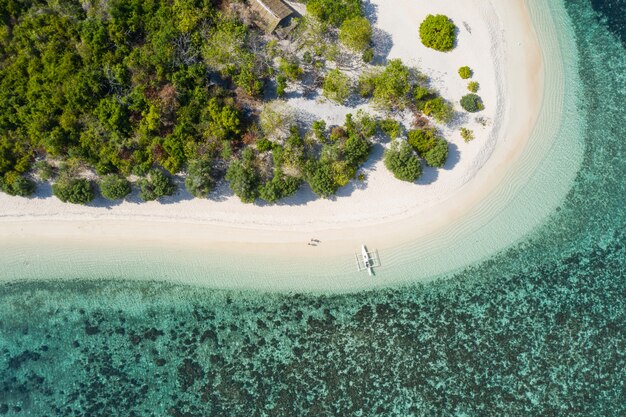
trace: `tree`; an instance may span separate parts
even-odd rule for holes
[[[384,164],[394,175],[398,179],[405,181],[412,182],[416,181],[422,175],[422,168],[418,157],[414,153],[410,145],[404,141],[392,141],[390,149],[386,150],[384,154]]]
[[[409,131],[407,140],[408,142],[418,154],[419,156],[424,157],[426,153],[432,149],[435,145],[437,138],[435,130],[431,128],[427,129],[418,129]]]
[[[240,115],[238,110],[233,106],[227,102],[220,102],[216,97],[212,97],[208,102],[205,115],[207,122],[205,133],[206,137],[213,137],[222,140],[232,139],[236,135],[241,134],[240,125]]]
[[[468,66],[462,66],[464,67],[460,67],[458,71],[459,75],[462,79],[467,79],[471,77],[473,73],[470,67]]]
[[[483,110],[484,106],[481,99],[478,95],[472,93],[466,95],[461,98],[460,103],[463,108],[464,109],[469,112],[477,112]]]
[[[350,95],[351,93],[351,82],[349,77],[337,69],[329,71],[325,78],[323,83],[322,94],[329,99],[343,105]]]
[[[295,194],[301,184],[301,179],[283,174],[281,171],[277,170],[271,180],[264,183],[259,190],[259,197],[264,200],[270,203],[273,203],[284,198]]]
[[[145,201],[153,201],[165,196],[169,196],[175,193],[176,189],[176,186],[170,177],[161,170],[156,168],[149,171],[148,175],[139,181],[140,191],[140,197]]]
[[[188,163],[187,175],[185,179],[185,186],[188,192],[197,198],[206,198],[213,187],[212,166],[211,160],[207,158],[199,158],[193,160]]]
[[[253,203],[259,195],[259,189],[260,177],[254,164],[256,159],[252,149],[248,148],[242,153],[242,159],[232,162],[228,169],[225,177],[229,184],[231,189],[240,199],[243,203]]]
[[[382,131],[388,136],[392,139],[399,137],[402,132],[402,125],[397,121],[393,119],[388,118],[380,121],[380,126]]]
[[[479,90],[479,83],[474,81],[470,81],[472,82],[469,82],[467,88],[470,92],[475,93]]]
[[[109,200],[116,200],[125,198],[131,191],[131,185],[129,181],[124,177],[120,175],[116,174],[110,174],[103,177],[100,183],[100,189],[102,196]]]
[[[448,17],[444,15],[428,15],[420,25],[419,32],[422,43],[429,48],[444,52],[452,50],[454,48],[456,27]]]
[[[345,159],[348,163],[348,164],[356,166],[366,161],[372,146],[370,142],[363,138],[362,136],[353,134],[345,141],[343,149]]]
[[[307,12],[314,16],[322,22],[327,22],[338,27],[347,19],[363,15],[362,6],[362,0],[309,0],[307,3]]]
[[[21,175],[14,171],[12,171],[6,174],[5,175],[3,180],[0,176],[0,189],[4,192],[10,195],[16,196],[25,197],[31,196],[34,192],[36,188],[36,184],[31,179]]]
[[[53,184],[52,187],[53,194],[62,201],[74,204],[86,204],[92,201],[95,197],[94,187],[92,181],[85,179],[74,178],[66,174],[61,176],[58,181]]]
[[[443,139],[437,138],[433,147],[429,151],[424,154],[424,159],[429,166],[434,167],[443,167],[447,159],[448,155],[448,143]]]
[[[472,130],[465,128],[461,128],[460,132],[461,136],[466,143],[472,141],[474,138],[474,134]]]
[[[446,123],[450,122],[454,114],[452,106],[441,97],[436,97],[425,102],[422,110],[424,114],[428,116],[432,116],[435,120],[441,123]]]
[[[331,163],[323,163],[310,161],[306,170],[306,179],[314,193],[323,198],[327,198],[333,195],[337,192],[340,185],[335,182],[333,169]]]
[[[362,52],[366,50],[370,44],[372,36],[372,28],[370,22],[364,17],[354,17],[344,21],[340,28],[339,39],[345,46],[356,52]]]
[[[387,109],[396,108],[404,108],[407,102],[407,95],[411,89],[412,74],[409,68],[404,65],[400,59],[391,59],[382,73],[373,76],[370,80],[366,79],[361,80],[364,86],[370,81],[373,85],[373,89],[372,93],[374,101],[380,106]],[[371,75],[366,76],[371,77]]]

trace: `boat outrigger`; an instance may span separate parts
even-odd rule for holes
[[[361,251],[361,256],[355,253],[355,257],[357,265],[357,269],[360,273],[360,271],[367,270],[370,276],[374,275],[373,267],[380,267],[381,265],[379,256],[377,251],[372,252],[368,251],[366,246],[362,244]]]

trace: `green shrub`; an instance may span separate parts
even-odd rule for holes
[[[271,150],[273,145],[271,141],[265,138],[261,138],[263,139],[258,140],[256,144],[257,146],[257,150],[261,153]]]
[[[213,170],[212,161],[208,158],[201,158],[190,161],[188,164],[187,173],[185,180],[185,187],[190,194],[197,198],[206,198],[208,194],[213,188],[214,182],[212,175],[212,168]]]
[[[424,114],[428,116],[432,116],[435,120],[441,123],[448,123],[452,119],[454,112],[452,106],[441,97],[436,97],[425,102],[422,110]]]
[[[372,48],[367,48],[363,51],[362,56],[362,58],[363,62],[367,63],[371,63],[373,61],[374,57],[374,49]]]
[[[370,23],[365,17],[354,17],[344,21],[340,28],[339,37],[340,41],[347,47],[357,52],[363,52],[370,44],[372,36],[372,28]]]
[[[346,141],[343,148],[344,155],[346,160],[348,164],[356,166],[366,161],[372,146],[371,143],[359,135],[351,135]]]
[[[405,181],[412,182],[416,181],[422,175],[422,168],[418,157],[416,156],[408,143],[404,141],[393,141],[390,149],[386,150],[384,154],[384,164],[394,175],[398,179]]]
[[[276,87],[276,93],[279,98],[281,98],[285,96],[285,92],[287,85],[287,78],[284,74],[279,74],[276,79],[277,84]]]
[[[307,165],[306,174],[306,179],[314,193],[323,198],[327,198],[335,194],[339,188],[339,184],[335,181],[332,166],[330,163],[323,163],[310,161]]]
[[[418,154],[422,157],[435,146],[437,140],[437,136],[435,130],[431,128],[427,129],[418,129],[409,131],[407,135],[407,140],[408,142]]]
[[[475,93],[479,90],[479,83],[474,81],[472,81],[468,83],[467,88],[470,92]]]
[[[14,171],[5,174],[4,179],[1,178],[0,185],[1,190],[6,193],[13,196],[27,197],[32,195],[36,188],[36,183],[29,178],[23,176]]]
[[[472,141],[474,138],[474,134],[472,130],[465,128],[461,128],[460,132],[461,136],[466,143]]]
[[[364,73],[359,79],[359,93],[364,97],[372,96],[376,104],[384,109],[403,108],[407,105],[407,95],[411,89],[412,74],[410,69],[404,65],[400,59],[391,59],[382,72],[376,72]]]
[[[272,203],[292,195],[296,193],[300,186],[302,181],[298,178],[280,173],[275,173],[273,178],[262,185],[259,190],[259,197],[267,202]]]
[[[317,120],[313,122],[312,126],[312,130],[317,141],[321,143],[326,141],[326,122],[323,120]]]
[[[151,201],[156,200],[164,196],[171,196],[176,190],[176,186],[169,175],[166,174],[159,169],[153,169],[148,172],[148,175],[139,181],[140,191],[140,198],[145,201]]]
[[[400,136],[402,132],[402,127],[401,123],[393,119],[388,118],[380,121],[380,125],[382,132],[392,139],[394,139]]]
[[[231,189],[240,199],[243,203],[253,203],[259,195],[259,191],[260,177],[255,166],[255,157],[251,149],[247,148],[242,155],[242,159],[231,163],[226,173],[225,177],[229,184]]]
[[[415,105],[417,110],[423,111],[427,101],[432,99],[437,98],[437,94],[425,87],[420,86],[416,86],[413,91],[413,96]]]
[[[447,16],[443,15],[428,15],[420,25],[419,32],[422,43],[427,47],[440,51],[448,51],[454,49],[455,37],[455,26]]]
[[[363,15],[362,6],[362,0],[309,0],[307,3],[307,12],[323,22],[327,22],[338,27],[347,19]]]
[[[438,138],[437,139],[434,146],[423,156],[427,164],[432,167],[443,167],[447,159],[448,155],[448,143],[444,139]]]
[[[471,93],[473,94],[468,94],[462,97],[460,101],[462,108],[469,112],[477,112],[483,110],[484,106],[481,99],[478,95]]]
[[[351,93],[351,82],[349,77],[337,69],[329,71],[324,80],[322,90],[322,94],[327,98],[342,105],[347,100]]]
[[[357,89],[360,96],[366,98],[371,97],[374,91],[376,79],[378,75],[378,73],[374,71],[370,71],[360,74],[357,85]]]
[[[92,201],[95,197],[94,187],[92,181],[84,179],[73,178],[67,175],[65,175],[52,185],[53,194],[62,201],[74,204],[86,204]]]
[[[120,175],[116,174],[110,174],[103,177],[100,183],[100,189],[102,196],[109,200],[116,200],[125,198],[131,191],[131,185],[129,181],[124,177]]]
[[[279,69],[288,79],[293,80],[299,80],[302,76],[304,71],[298,64],[297,62],[290,62],[282,58],[281,57],[279,64]]]
[[[462,66],[464,67],[460,67],[458,71],[459,75],[462,79],[466,79],[470,78],[473,74],[473,71],[471,70],[469,66]]]

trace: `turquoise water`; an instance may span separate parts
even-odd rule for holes
[[[575,111],[584,130],[584,160],[569,193],[539,229],[509,249],[446,280],[392,289],[338,296],[275,295],[208,290],[155,282],[95,281],[35,282],[6,284],[0,287],[0,415],[29,416],[430,416],[626,416],[625,386],[626,374],[626,150],[626,17],[614,14],[626,9],[625,1],[566,0],[565,5],[576,35],[580,89]]]

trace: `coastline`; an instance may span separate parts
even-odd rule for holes
[[[366,205],[371,195],[352,201],[360,190],[352,190],[355,195],[340,197],[342,201],[308,201],[299,206],[262,207],[241,205],[242,210],[229,217],[219,212],[204,213],[201,218],[185,216],[185,206],[202,205],[203,201],[186,201],[169,205],[145,202],[141,213],[119,214],[118,207],[92,209],[51,203],[41,212],[28,207],[30,200],[18,201],[3,195],[0,199],[0,246],[38,245],[49,248],[60,245],[76,248],[90,248],[92,256],[104,248],[153,250],[158,255],[165,248],[175,249],[179,253],[209,254],[233,266],[242,256],[257,257],[278,269],[288,257],[286,274],[275,274],[268,271],[258,273],[267,283],[252,282],[244,277],[233,281],[233,273],[218,272],[219,268],[202,269],[205,273],[211,270],[211,277],[201,278],[181,275],[178,279],[191,283],[221,287],[279,289],[327,289],[352,290],[404,281],[390,280],[364,285],[349,260],[353,252],[362,242],[382,251],[389,251],[436,235],[444,229],[450,229],[471,215],[476,216],[476,208],[491,195],[501,193],[503,201],[511,196],[504,181],[513,164],[523,158],[543,105],[544,73],[542,54],[525,0],[518,0],[486,7],[484,3],[473,1],[485,20],[490,20],[491,53],[494,58],[498,102],[496,119],[502,123],[492,127],[490,137],[483,139],[493,145],[490,150],[487,146],[482,159],[473,158],[472,178],[463,178],[443,197],[400,203],[394,212],[386,206],[359,216],[353,214]],[[298,260],[307,265],[320,261],[333,266],[343,258],[348,261],[337,272],[352,277],[339,285],[333,284],[334,276],[326,276],[321,272],[313,275],[317,281],[304,284],[285,283],[284,276],[306,272],[305,266],[293,268],[293,263]],[[313,236],[323,243],[313,250],[305,244]],[[433,238],[430,251],[447,245]],[[150,206],[167,208],[150,213]],[[480,221],[490,222],[487,211]],[[255,217],[254,212],[272,214]],[[336,207],[345,200],[349,201],[343,206]],[[348,216],[335,216],[348,211]],[[125,274],[121,268],[115,275]],[[129,210],[140,207],[130,204]],[[229,202],[209,202],[218,205]],[[503,80],[497,73],[507,75]],[[5,276],[4,281],[15,277]],[[481,227],[475,222],[473,228]],[[205,206],[204,211],[213,207]]]

